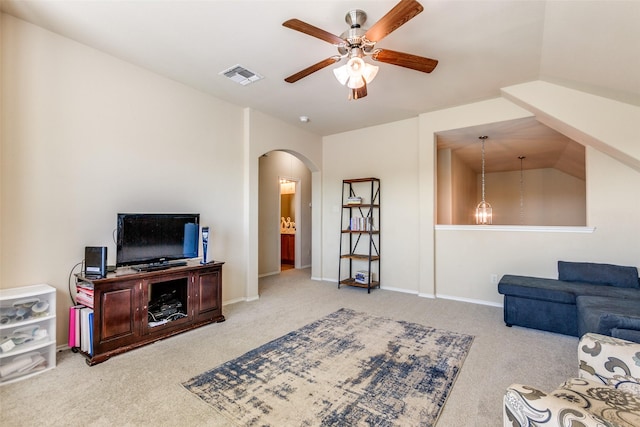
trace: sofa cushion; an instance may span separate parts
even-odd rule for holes
[[[569,304],[575,304],[575,293],[571,290],[572,285],[567,283],[568,286],[565,286],[557,280],[553,279],[537,278],[525,276],[508,275],[504,275],[501,279],[498,285],[498,290],[501,294],[547,301],[551,301]]]
[[[633,330],[640,331],[640,301],[631,299],[613,298],[586,296],[580,296],[576,299],[578,319],[578,334],[581,336],[586,333],[590,332],[622,338],[622,336],[613,335],[613,330],[616,329],[615,334],[620,335],[630,336],[625,330]],[[635,338],[630,341],[636,341]]]
[[[640,293],[639,289],[624,288],[588,283],[563,281],[552,279],[512,275],[504,275],[501,279],[498,285],[498,290],[500,294],[517,296],[517,297],[571,304],[576,304],[576,296],[583,295],[607,297],[626,299],[634,299],[640,304]]]
[[[559,280],[573,282],[583,282],[597,284],[631,288],[640,288],[640,283],[638,276],[638,271],[636,267],[618,266],[616,265],[584,262],[574,262],[558,261],[558,268]]]
[[[640,330],[623,329],[619,328],[613,328],[611,332],[611,336],[617,338],[638,343],[640,343]]]

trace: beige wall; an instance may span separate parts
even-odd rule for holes
[[[452,168],[452,196],[453,224],[468,224],[475,223],[475,209],[481,198],[481,191],[476,188],[477,177],[474,171],[454,153],[451,157],[452,163],[451,170]]]
[[[505,225],[573,226],[586,226],[586,192],[585,181],[562,172],[556,169],[548,168],[523,171],[522,212],[521,216],[520,179],[520,171],[515,171],[486,174],[485,180],[486,194],[486,199],[493,206],[493,223]],[[481,180],[478,176],[478,191],[480,192]]]
[[[434,278],[434,291],[437,296],[499,305],[503,301],[491,279],[492,275],[521,274],[545,277],[557,277],[556,262],[560,260],[602,262],[640,267],[640,246],[638,240],[640,224],[635,218],[640,217],[640,175],[633,162],[621,163],[598,149],[604,144],[611,144],[606,152],[618,154],[628,148],[630,138],[640,140],[633,135],[639,133],[633,121],[621,121],[619,117],[630,117],[640,111],[638,107],[627,104],[613,103],[607,99],[540,82],[534,82],[529,85],[523,85],[512,92],[512,99],[518,93],[520,105],[525,105],[544,119],[547,124],[586,145],[595,140],[595,144],[588,146],[586,154],[587,178],[586,201],[587,226],[595,228],[526,228],[472,227],[468,229],[437,229],[435,233]],[[466,118],[470,123],[478,121],[472,111],[480,105],[468,105],[454,110],[458,124]],[[434,127],[445,126],[449,119],[439,112],[420,117]],[[621,115],[598,114],[604,109],[614,107]],[[554,99],[561,99],[566,109],[559,108]],[[424,153],[428,154],[434,149],[426,144]],[[430,277],[425,274],[423,283],[428,285]],[[427,144],[430,139],[428,133],[424,139]],[[546,107],[554,110],[551,115]],[[588,132],[597,133],[597,137]]]
[[[491,100],[421,115],[416,130],[411,119],[324,138],[324,241],[324,278],[336,281],[337,269],[340,179],[375,174],[382,179],[382,287],[417,293],[424,296],[436,296],[489,304],[500,305],[502,300],[493,279],[508,273],[555,277],[557,260],[579,260],[639,266],[640,248],[636,240],[640,233],[640,224],[631,218],[640,217],[640,198],[634,196],[640,186],[638,172],[630,165],[622,164],[591,146],[587,148],[587,182],[586,199],[587,227],[505,227],[435,228],[435,140],[436,132],[530,116],[530,112],[505,99]],[[610,125],[614,136],[632,134],[633,130],[619,130],[619,126],[634,127],[633,122],[621,122],[618,118],[610,122],[593,113],[601,101],[605,107],[611,105],[609,100],[580,93],[576,94],[580,102],[567,102],[567,106],[573,109],[566,118],[559,110],[556,121],[568,120],[565,126],[573,127],[572,118],[578,117],[580,122],[599,122],[600,137],[606,135],[605,129]],[[367,162],[355,162],[343,153],[367,152]],[[626,104],[618,107],[623,117],[629,117],[636,107]],[[562,87],[557,95],[552,88],[544,87],[551,99],[568,95]],[[619,138],[603,139],[616,147]],[[405,179],[392,179],[392,185],[385,178],[397,175]],[[566,185],[576,187],[585,184],[575,181]],[[574,111],[581,104],[583,117]],[[540,87],[541,82],[533,82],[532,87]],[[416,147],[419,163],[415,163]],[[416,229],[421,239],[416,239]]]
[[[436,207],[437,212],[436,216],[438,224],[450,224],[454,223],[453,208],[453,195],[452,182],[453,178],[452,153],[452,149],[441,149],[437,151],[436,172],[437,191],[435,196],[437,196]]]
[[[2,13],[2,121],[0,155],[0,235],[0,288],[8,288],[46,282],[58,289],[58,344],[66,343],[69,271],[83,258],[86,245],[106,245],[111,265],[115,259],[114,232],[117,212],[200,212],[202,224],[211,227],[209,257],[226,261],[223,276],[223,302],[257,298],[257,172],[259,155],[274,149],[287,149],[299,153],[319,176],[321,144],[319,138],[258,113],[232,105]],[[252,206],[255,217],[248,213]]]
[[[418,212],[418,170],[417,155],[418,119],[409,119],[388,124],[325,137],[323,143],[323,278],[337,282],[339,250],[342,179],[370,177],[380,178],[381,207],[380,212],[381,248],[380,277],[384,288],[417,293],[417,267],[419,263],[417,231],[419,219]]]
[[[245,124],[245,169],[247,190],[246,197],[246,225],[245,234],[248,240],[247,253],[247,282],[246,295],[249,300],[258,298],[259,292],[258,284],[260,251],[258,240],[259,226],[259,159],[263,154],[279,150],[295,155],[311,173],[311,274],[313,278],[319,279],[321,275],[322,264],[321,207],[322,182],[321,178],[322,158],[322,149],[321,138],[299,128],[292,126],[258,111],[246,109],[245,113],[246,117]]]
[[[510,273],[554,277],[557,259],[593,261],[638,266],[640,226],[638,131],[639,108],[538,81],[503,89],[505,99],[500,98],[424,114],[420,117],[321,138],[254,110],[239,108],[4,14],[1,26],[2,48],[0,158],[0,288],[47,282],[58,289],[59,343],[66,341],[68,272],[82,259],[85,245],[108,245],[110,264],[116,255],[112,236],[117,211],[200,211],[203,223],[212,227],[211,257],[225,260],[223,297],[226,302],[258,297],[259,156],[277,149],[295,154],[311,172],[312,278],[337,280],[341,179],[372,176],[381,178],[382,287],[429,296],[435,295],[492,304],[502,302],[489,276]],[[452,230],[435,228],[435,134],[441,131],[535,115],[544,123],[587,146],[587,224],[596,230],[574,230]]]
[[[296,195],[299,200],[295,200],[294,195],[287,195],[290,203],[294,201],[299,205],[299,211],[295,210],[296,234],[296,268],[302,268],[311,266],[311,194],[312,188],[311,173],[305,165],[293,155],[282,151],[272,151],[266,156],[260,157],[259,164],[259,261],[258,272],[259,276],[280,273],[280,224],[279,205],[281,200],[279,184],[279,179],[284,178],[296,180]]]
[[[3,14],[3,92],[4,117],[2,131],[2,266],[1,287],[6,288],[46,282],[58,289],[58,341],[66,341],[69,272],[84,258],[84,246],[108,246],[108,264],[115,264],[114,230],[117,212],[196,212],[201,214],[201,223],[212,227],[209,248],[210,258],[224,260],[223,293],[225,299],[244,297],[244,277],[243,240],[237,213],[242,212],[242,170],[236,166],[242,163],[242,109],[231,105]]]
[[[4,25],[3,13],[0,13],[0,168],[3,164],[4,128],[5,118],[3,106],[4,105],[3,98],[3,89],[4,85],[3,72],[4,67],[3,64],[4,55],[2,53],[3,47],[4,33],[3,29]],[[4,204],[3,190],[4,186],[4,175],[0,170],[0,288],[2,285],[3,267],[3,246],[1,242],[3,238],[2,227],[3,220]]]

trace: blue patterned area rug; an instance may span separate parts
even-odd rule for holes
[[[417,324],[377,317],[347,309],[343,309],[266,344],[181,384],[238,426],[434,426],[473,341],[473,336],[435,329]]]

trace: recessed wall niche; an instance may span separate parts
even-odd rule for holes
[[[436,212],[437,224],[448,225],[475,225],[475,209],[482,198],[482,183],[481,136],[485,136],[485,200],[493,207],[493,225],[554,226],[586,226],[586,191],[585,150],[584,146],[531,118],[519,119],[441,132],[437,133],[437,189]]]

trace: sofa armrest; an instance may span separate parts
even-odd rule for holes
[[[603,420],[587,411],[583,408],[561,398],[550,395],[529,386],[517,384],[512,384],[507,390],[503,399],[503,423],[504,427],[554,426],[567,427],[579,425],[586,427],[603,427],[607,425]]]
[[[629,386],[636,387],[640,386],[640,344],[594,333],[586,333],[581,339],[578,347],[579,367],[579,374],[580,378],[616,387],[620,383],[628,383]]]

